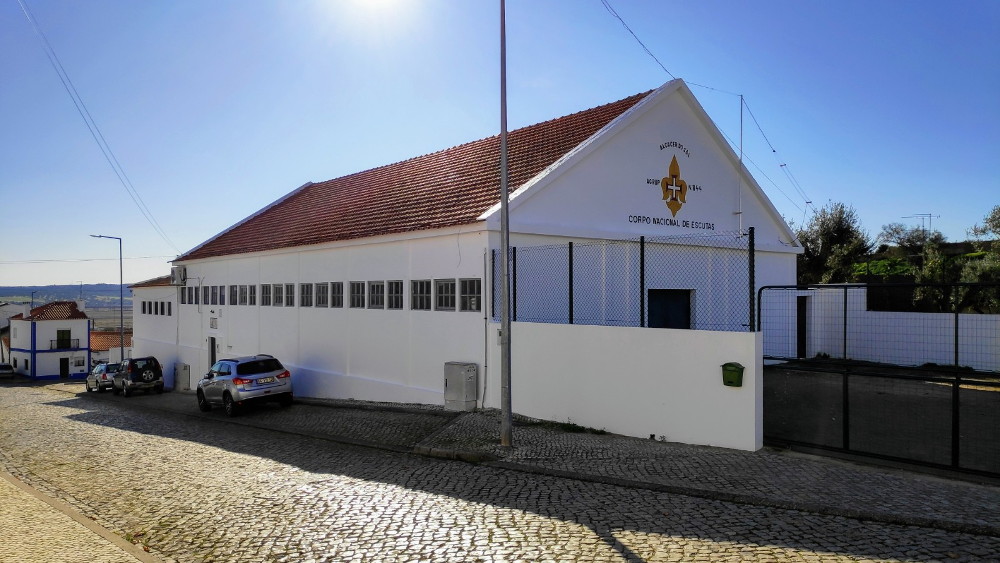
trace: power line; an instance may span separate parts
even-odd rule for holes
[[[110,261],[117,261],[119,258],[75,258],[71,259],[34,259],[11,261],[0,261],[0,265],[36,264],[51,263],[68,263],[87,262]],[[147,256],[125,257],[122,259],[127,260],[163,259],[171,259],[176,257],[174,256],[162,255],[164,256]]]
[[[78,113],[84,121],[106,160],[111,167],[128,194],[136,206],[156,232],[169,246],[179,253],[180,251],[167,235],[155,218],[128,177],[86,106],[60,61],[54,49],[41,29],[34,16],[28,8],[24,0],[17,0],[27,20],[32,27],[39,39],[45,54],[75,106]]]
[[[802,211],[804,217],[812,202],[798,181],[791,173],[786,163],[782,163],[778,157],[777,151],[763,130],[756,117],[745,102],[745,97],[741,94],[728,91],[693,82],[687,82],[691,85],[726,94],[739,97],[741,101],[741,117],[743,108],[747,110],[764,140],[778,161],[779,166],[789,182],[804,202],[805,208],[801,207],[787,194],[753,161],[746,156],[742,149],[739,150],[740,154],[753,164],[757,169],[793,206]],[[618,20],[640,45],[643,49],[672,79],[676,78],[659,60],[631,29],[623,19],[606,0],[601,0],[602,4],[608,12]],[[734,148],[743,146],[736,143],[724,133],[722,133]]]
[[[600,0],[608,12],[615,17],[640,45],[644,50],[672,79],[676,78],[659,60],[636,35],[627,24],[619,15],[609,3],[607,0]]]

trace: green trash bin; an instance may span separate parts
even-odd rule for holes
[[[721,366],[722,370],[723,384],[726,386],[741,387],[743,378],[744,366],[736,362],[727,362]]]

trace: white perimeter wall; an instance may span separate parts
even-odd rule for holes
[[[921,365],[927,363],[953,365],[955,360],[955,315],[950,313],[925,313],[868,311],[866,288],[848,288],[847,295],[846,357],[851,359],[903,365]],[[771,356],[794,357],[796,353],[797,310],[795,299],[800,296],[808,297],[807,314],[807,357],[825,354],[835,358],[845,358],[844,290],[835,288],[812,290],[775,290],[764,293],[763,330],[766,340],[765,352]],[[960,314],[958,318],[958,364],[979,370],[1000,371],[1000,315]]]
[[[566,421],[619,434],[647,438],[651,435],[670,441],[754,451],[762,447],[762,392],[760,338],[757,333],[745,333],[530,323],[517,323],[512,325],[512,410],[518,414],[554,421]],[[487,406],[498,406],[500,398],[499,348],[493,325]],[[742,388],[723,386],[721,364],[734,361],[746,366]]]

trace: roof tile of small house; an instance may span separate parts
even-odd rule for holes
[[[499,136],[493,136],[430,154],[318,183],[308,183],[178,258],[182,261],[300,246],[473,223],[483,213],[499,201]],[[508,163],[510,192],[514,191],[644,98],[649,91],[608,104],[512,131],[508,136]]]
[[[120,347],[122,339],[119,331],[90,331],[90,349],[93,351],[107,351],[111,349]],[[132,332],[124,332],[124,347],[132,347]]]
[[[30,311],[29,316],[25,317],[21,313],[10,318],[16,320],[41,321],[57,320],[88,319],[87,315],[83,312],[79,310],[78,305],[75,301],[54,301],[35,308]]]

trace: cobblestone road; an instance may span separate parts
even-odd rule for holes
[[[207,418],[140,409],[104,395],[70,395],[42,387],[0,387],[0,463],[4,469],[41,492],[63,500],[105,528],[140,545],[167,561],[867,561],[979,561],[1000,559],[1000,538],[867,522],[795,511],[730,503],[522,473],[495,468],[336,444],[325,440],[231,423],[222,416]]]

